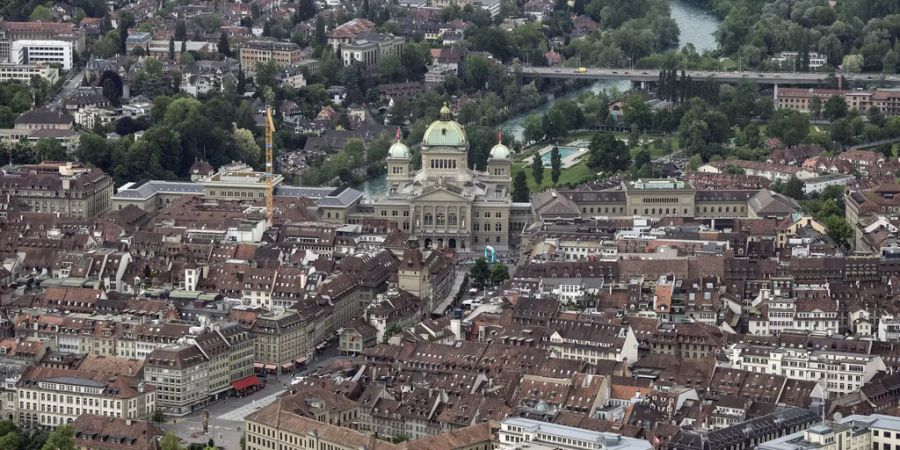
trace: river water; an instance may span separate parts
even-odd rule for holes
[[[718,27],[719,19],[707,11],[685,0],[669,0],[672,18],[676,21],[680,31],[679,50],[689,43],[693,45],[698,53],[716,48],[714,33]],[[534,114],[543,114],[559,99],[576,97],[587,89],[597,93],[614,87],[620,91],[624,91],[630,87],[630,82],[624,81],[600,80],[586,88],[568,93],[527,112],[515,116],[500,124],[499,128],[509,135],[520,141],[522,140],[524,119],[528,116]],[[364,192],[370,199],[386,191],[386,174],[376,178],[368,179],[354,187]]]

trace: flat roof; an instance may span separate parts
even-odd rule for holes
[[[606,448],[637,450],[648,450],[652,449],[652,445],[648,441],[640,439],[625,437],[619,434],[604,432],[600,432],[574,427],[518,417],[514,417],[503,420],[502,424],[509,426],[523,427],[527,432],[540,432],[546,434],[587,441],[602,443]]]

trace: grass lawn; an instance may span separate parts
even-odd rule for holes
[[[586,164],[582,162],[568,169],[563,169],[559,180],[558,185],[568,185],[566,184],[576,185],[595,178],[596,174],[588,168]],[[551,168],[544,168],[544,177],[541,189],[536,186],[531,167],[523,167],[521,163],[514,162],[512,166],[513,180],[518,171],[524,171],[526,176],[530,192],[534,193],[554,186],[551,177]]]

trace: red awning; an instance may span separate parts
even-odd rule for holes
[[[251,375],[235,381],[232,384],[233,388],[238,391],[241,391],[260,384],[259,380],[256,375]]]

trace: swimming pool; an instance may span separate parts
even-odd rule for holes
[[[559,146],[558,147],[561,159],[564,160],[569,156],[573,154],[579,150],[579,147]],[[549,167],[551,163],[552,147],[549,150],[542,154],[542,162],[544,167]]]

